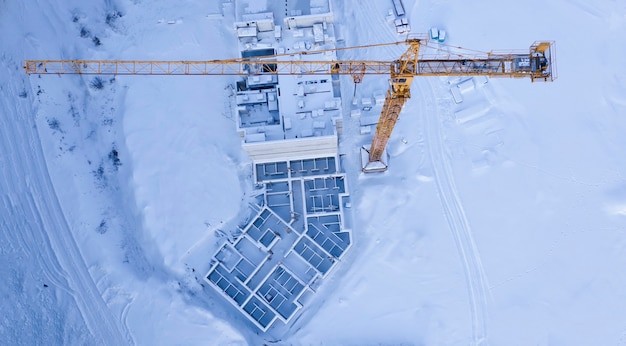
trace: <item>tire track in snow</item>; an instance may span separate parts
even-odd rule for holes
[[[97,289],[87,269],[64,215],[50,178],[33,117],[35,113],[28,99],[19,99],[15,82],[9,82],[0,93],[0,108],[4,114],[0,119],[0,151],[3,155],[1,172],[0,189],[8,193],[8,197],[3,198],[5,209],[11,217],[8,222],[12,224],[4,231],[4,236],[14,240],[11,244],[18,247],[18,251],[26,256],[40,256],[40,262],[44,264],[49,273],[49,279],[62,290],[69,292],[76,304],[86,325],[93,337],[93,344],[120,345],[129,344],[131,339],[128,331],[123,329],[114,318]],[[21,70],[1,60],[0,65],[0,79],[10,81],[18,81],[22,78],[14,75]]]
[[[468,291],[470,310],[472,322],[472,340],[474,345],[486,343],[488,335],[487,329],[488,313],[487,300],[488,294],[488,286],[479,253],[474,241],[469,223],[459,196],[449,158],[445,151],[439,119],[442,113],[435,101],[434,82],[430,80],[411,90],[420,93],[421,100],[426,106],[427,112],[422,112],[426,145],[429,149],[429,155],[438,192],[446,219],[455,242],[456,247],[463,266]],[[432,93],[427,97],[422,89],[428,85]]]
[[[444,212],[456,245],[459,256],[462,261],[467,286],[472,324],[472,343],[476,345],[487,342],[487,283],[480,258],[472,236],[471,229],[460,200],[454,180],[454,176],[444,149],[441,131],[435,118],[438,112],[433,92],[426,97],[424,91],[426,86],[432,90],[433,86],[422,80],[422,84],[416,78],[412,91],[414,98],[419,98],[421,103],[420,108],[421,113],[426,119],[424,120],[426,145],[430,148],[429,155],[433,169],[438,191]],[[334,7],[344,12],[344,19],[355,21],[358,31],[369,35],[350,38],[352,42],[346,42],[348,46],[363,44],[394,41],[394,34],[384,26],[388,25],[380,18],[375,18],[368,21],[354,19],[357,18],[368,18],[368,14],[378,12],[374,0],[365,0],[355,7],[349,7],[344,4]],[[393,56],[393,52],[399,48],[391,47],[382,51]],[[346,58],[353,58],[350,54]],[[365,55],[374,53],[370,51]],[[381,28],[377,30],[372,27]]]
[[[1,225],[2,229],[6,231],[13,230],[11,237],[5,232],[2,244],[9,247],[19,253],[24,253],[28,251],[30,259],[36,259],[43,267],[44,282],[50,284],[72,296],[75,294],[63,279],[67,276],[65,272],[60,269],[57,262],[54,262],[47,252],[33,251],[31,246],[36,240],[32,235],[34,228],[41,224],[41,219],[36,216],[39,216],[33,213],[33,196],[29,192],[22,201],[26,200],[27,204],[15,204],[12,198],[6,198],[2,205],[4,211]],[[6,191],[7,184],[5,180],[5,184],[0,185],[3,191]],[[0,145],[0,151],[4,149]],[[11,223],[7,223],[9,219]],[[30,216],[36,217],[34,219]]]
[[[335,10],[343,12],[342,16],[345,23],[350,23],[350,29],[345,29],[346,39],[346,46],[351,46],[364,45],[378,43],[393,42],[404,39],[396,34],[386,20],[384,11],[392,5],[390,1],[388,5],[381,6],[380,0],[365,0],[359,2],[358,6],[352,6],[342,1],[336,1]],[[402,54],[405,48],[401,46],[378,47],[380,48],[365,50],[350,50],[342,52],[347,58],[356,59],[376,59],[387,60],[398,57]],[[371,13],[380,13],[380,16],[371,17]],[[363,34],[355,35],[351,35],[350,32],[357,32]]]

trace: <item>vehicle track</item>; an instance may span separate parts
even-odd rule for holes
[[[463,266],[468,294],[472,325],[472,345],[487,344],[487,307],[488,287],[479,254],[474,242],[470,226],[457,191],[451,166],[445,151],[439,122],[435,116],[440,113],[433,90],[437,80],[429,82],[425,79],[415,79],[412,91],[414,99],[419,99],[420,104],[420,112],[423,117],[425,143],[429,150],[429,154],[444,214],[447,221]],[[344,17],[364,18],[364,12],[371,13],[375,6],[373,0],[366,0],[356,7],[344,9]],[[374,37],[380,42],[393,41],[393,35],[389,35],[388,30],[384,30],[385,22],[377,23],[368,22],[362,30],[369,31],[373,25],[383,29],[368,37],[369,41]],[[355,37],[357,42],[350,42],[350,45],[365,44]],[[431,91],[427,96],[426,88]],[[387,53],[392,53],[392,49],[388,49]]]
[[[411,89],[419,96],[424,104],[421,114],[423,118],[425,139],[441,204],[463,266],[468,291],[470,310],[472,322],[472,344],[477,345],[487,343],[488,331],[487,325],[488,319],[488,313],[487,300],[489,295],[487,282],[478,250],[475,244],[470,226],[459,195],[449,157],[446,153],[441,128],[441,118],[442,110],[437,102],[434,90],[445,92],[442,88],[436,86],[437,80],[416,80],[418,85]],[[423,90],[427,88],[431,91],[428,96]]]
[[[0,189],[6,194],[2,201],[2,206],[10,217],[7,227],[2,230],[3,238],[10,239],[10,245],[26,258],[39,257],[38,262],[44,265],[49,283],[70,294],[77,306],[87,327],[92,335],[92,344],[120,345],[129,344],[131,339],[128,331],[115,320],[96,287],[89,273],[64,215],[49,175],[33,116],[35,112],[27,99],[19,99],[15,83],[8,82],[0,93],[0,109],[7,111],[0,119],[0,150],[3,156],[0,171]],[[9,81],[19,81],[19,69],[14,69],[11,63],[0,61],[0,78]]]

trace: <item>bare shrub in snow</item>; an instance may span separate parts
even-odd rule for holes
[[[89,37],[90,35],[90,31],[85,27],[81,27],[80,32],[80,36],[83,38]]]
[[[104,88],[104,80],[100,77],[98,76],[96,77],[90,81],[90,86],[91,88],[96,90],[100,90]]]
[[[63,132],[60,127],[60,123],[58,119],[54,118],[49,118],[51,119],[47,119],[47,121],[49,128],[55,131]]]
[[[117,170],[122,164],[118,156],[118,151],[114,148],[109,152],[108,157],[112,164],[115,170]]]
[[[96,229],[96,232],[100,234],[105,234],[108,230],[108,226],[107,221],[103,219],[99,225]]]

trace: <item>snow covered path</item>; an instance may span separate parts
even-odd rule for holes
[[[3,218],[1,230],[3,253],[10,251],[13,255],[26,259],[37,258],[42,270],[44,277],[39,280],[51,290],[56,290],[69,295],[78,309],[91,335],[90,342],[121,345],[127,344],[129,339],[128,332],[114,319],[103,300],[88,272],[79,250],[69,228],[50,179],[33,117],[34,111],[28,98],[18,98],[20,91],[15,83],[7,83],[0,92],[0,108],[4,115],[0,120],[0,151],[2,155],[0,170],[0,186],[3,214],[11,216]],[[22,78],[16,75],[22,72],[14,62],[4,59],[0,68],[0,80],[18,81]],[[27,326],[15,326],[9,339],[20,340],[20,328],[34,328]],[[34,305],[32,313],[36,316],[39,307]],[[11,246],[10,250],[4,247]]]
[[[472,325],[472,339],[474,346],[487,342],[488,332],[487,328],[488,316],[487,306],[488,286],[478,250],[474,241],[471,228],[461,201],[450,162],[450,158],[443,143],[443,137],[441,129],[441,119],[445,117],[444,109],[438,108],[434,90],[441,94],[446,94],[441,89],[437,80],[430,79],[428,84],[425,80],[422,87],[412,88],[419,93],[420,101],[427,106],[419,113],[423,118],[426,146],[429,150],[429,156],[433,171],[438,193],[449,228],[455,242],[459,256],[463,266],[467,285]],[[429,89],[428,96],[423,90]],[[433,114],[439,115],[434,118]]]

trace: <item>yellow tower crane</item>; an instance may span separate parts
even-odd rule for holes
[[[387,167],[384,158],[384,150],[404,104],[410,96],[410,89],[414,76],[476,76],[522,78],[528,78],[532,81],[552,81],[557,78],[554,41],[538,41],[532,44],[528,51],[521,51],[460,54],[456,53],[447,53],[443,56],[429,57],[421,54],[420,48],[428,43],[427,36],[410,36],[405,41],[381,44],[331,49],[335,51],[350,49],[369,48],[403,44],[407,45],[407,51],[394,61],[358,60],[311,60],[304,58],[294,60],[295,55],[305,55],[317,56],[325,50],[266,56],[219,60],[197,61],[98,60],[26,60],[24,67],[27,74],[97,74],[120,75],[247,75],[271,74],[278,75],[350,75],[355,83],[360,83],[365,75],[390,75],[389,87],[371,145],[367,148],[369,159],[363,165],[363,172],[385,171]]]

